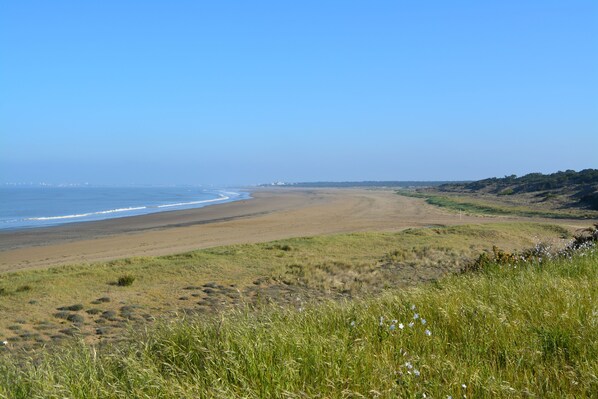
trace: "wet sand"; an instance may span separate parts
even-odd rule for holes
[[[360,231],[396,231],[411,227],[492,222],[504,220],[531,220],[526,218],[504,218],[458,215],[426,204],[422,199],[399,196],[390,190],[340,189],[260,189],[252,193],[253,199],[195,209],[160,213],[94,222],[76,223],[53,227],[0,233],[0,273],[66,264],[103,261],[127,257],[164,255],[229,244],[261,242],[293,237]],[[572,226],[587,226],[588,222],[578,221],[557,221]]]

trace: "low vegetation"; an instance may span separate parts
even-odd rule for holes
[[[549,209],[535,208],[528,205],[502,202],[496,200],[492,198],[482,197],[475,197],[464,195],[448,195],[445,193],[433,192],[428,190],[421,192],[402,190],[396,193],[400,195],[425,199],[428,204],[438,206],[454,212],[462,212],[466,214],[497,216],[511,216],[538,217],[558,219],[586,219],[598,217],[598,213],[587,211],[572,209]]]
[[[274,305],[255,308],[239,307],[209,316],[188,316],[160,321],[143,331],[130,332],[125,341],[101,347],[75,342],[50,352],[40,351],[25,357],[6,351],[0,361],[0,395],[9,398],[83,397],[88,398],[280,397],[356,397],[510,398],[514,397],[575,398],[595,397],[598,393],[598,252],[593,243],[593,229],[582,242],[577,240],[554,251],[545,246],[536,246],[532,256],[495,248],[473,269],[400,290],[389,287],[379,295],[361,299],[304,303],[300,308]],[[389,251],[383,258],[386,263],[403,262],[404,251]],[[287,243],[291,250],[269,249],[265,251],[293,252],[302,246],[296,241]],[[407,234],[426,236],[430,230],[415,230]],[[436,236],[451,235],[444,229],[437,229]]]
[[[132,275],[128,274],[120,277],[118,279],[116,284],[119,286],[128,286],[132,285],[135,280],[135,277]]]
[[[455,211],[473,214],[492,215],[506,215],[532,217],[584,219],[598,218],[598,170],[589,169],[578,172],[569,170],[548,175],[533,173],[521,177],[509,176],[502,178],[493,178],[464,183],[448,183],[436,187],[420,188],[413,190],[399,190],[398,194],[407,196],[425,198],[427,203]]]
[[[528,193],[534,193],[545,201],[560,196],[568,197],[570,205],[589,209],[598,210],[598,169],[586,169],[578,172],[572,170],[562,171],[551,174],[532,173],[519,177],[514,175],[501,178],[492,178],[466,183],[450,183],[439,186],[440,191],[458,191],[485,192],[500,195],[514,195]]]
[[[178,314],[193,314],[208,315],[230,307],[255,307],[275,303],[299,309],[306,303],[345,298],[359,298],[436,279],[451,272],[456,272],[481,251],[490,250],[495,243],[506,250],[521,249],[543,241],[559,243],[570,236],[569,230],[555,225],[529,223],[493,224],[415,229],[392,233],[359,233],[297,238],[260,244],[226,246],[162,257],[132,258],[90,265],[72,265],[48,269],[0,274],[0,304],[3,316],[0,320],[0,341],[8,341],[12,352],[29,352],[70,340],[74,336],[90,344],[104,344],[120,339],[128,327],[141,328],[153,320]],[[131,281],[135,281],[129,286],[121,285]]]

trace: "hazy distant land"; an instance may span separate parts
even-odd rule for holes
[[[374,187],[379,188],[383,187],[392,188],[402,188],[425,187],[433,187],[448,184],[461,183],[454,181],[357,181],[335,182],[298,182],[294,183],[280,182],[276,182],[260,185],[263,187],[279,186],[290,187],[317,188],[355,188]]]

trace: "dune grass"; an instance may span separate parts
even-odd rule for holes
[[[196,309],[201,298],[189,295],[205,294],[187,288],[213,282],[241,292],[240,303],[244,301],[246,287],[258,287],[253,283],[258,279],[269,279],[267,284],[313,292],[325,298],[339,293],[354,296],[429,280],[458,269],[464,262],[496,244],[507,250],[531,246],[540,241],[560,239],[569,235],[568,229],[554,225],[531,223],[498,223],[494,224],[414,229],[393,233],[359,233],[297,238],[261,244],[236,245],[207,249],[163,257],[132,258],[89,265],[83,264],[5,274],[0,274],[0,341],[6,339],[14,345],[34,349],[74,334],[84,334],[89,340],[104,339],[111,334],[116,336],[130,317],[109,317],[111,333],[96,334],[99,320],[104,312],[119,313],[123,307],[135,307],[136,317],[152,318],[189,308]],[[60,313],[60,308],[82,303],[85,307],[74,315]],[[73,329],[67,317],[76,318],[80,323]],[[384,268],[387,263],[400,263],[400,267]],[[227,300],[224,296],[211,296],[214,301]],[[107,302],[98,300],[109,297]]]
[[[569,208],[570,209],[545,209],[522,204],[516,205],[500,201],[499,197],[495,197],[492,201],[469,197],[465,195],[440,195],[427,192],[420,192],[401,190],[396,194],[412,197],[425,199],[428,204],[438,206],[452,211],[473,214],[483,215],[537,217],[560,219],[587,219],[596,218],[598,215],[595,211]]]
[[[481,272],[447,276],[440,280],[400,291],[388,291],[376,298],[308,305],[299,310],[271,306],[256,310],[239,309],[208,318],[185,318],[161,322],[144,332],[131,332],[128,340],[108,347],[97,348],[82,343],[50,352],[38,353],[30,358],[3,356],[0,360],[0,396],[8,398],[194,398],[203,397],[230,398],[281,398],[328,397],[338,398],[389,397],[480,398],[511,398],[515,397],[572,398],[597,397],[598,389],[598,253],[595,249],[574,256],[538,263],[521,263],[508,266],[490,265]]]

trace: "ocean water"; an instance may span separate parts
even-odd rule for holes
[[[46,187],[0,187],[0,230],[42,227],[77,222],[93,221],[168,211],[196,208],[250,198],[249,194],[238,190],[222,189],[206,189],[194,187]]]

